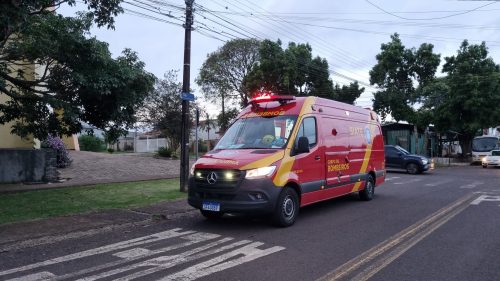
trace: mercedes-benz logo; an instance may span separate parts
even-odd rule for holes
[[[216,183],[217,180],[217,176],[215,172],[210,172],[212,173],[209,173],[207,177],[207,181],[209,184],[213,184]]]

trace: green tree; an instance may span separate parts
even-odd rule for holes
[[[259,57],[258,49],[261,42],[255,39],[235,39],[228,42],[216,51],[208,55],[206,60],[201,67],[199,75],[196,80],[207,100],[221,105],[221,115],[225,115],[225,109],[228,102],[236,100],[243,106],[247,106],[250,93],[242,82],[254,64],[258,61]],[[222,130],[226,131],[226,122],[220,126]]]
[[[440,62],[440,55],[433,53],[433,44],[423,44],[417,49],[413,48],[409,49],[404,47],[397,33],[391,36],[391,42],[387,43],[381,45],[381,51],[376,57],[377,63],[370,72],[370,83],[382,89],[374,94],[374,110],[384,118],[389,114],[397,121],[404,120],[422,127],[429,125],[420,123],[426,119],[419,117],[420,112],[414,109],[414,105],[422,101],[421,94],[416,88],[423,87],[435,79],[435,73]]]
[[[163,79],[158,79],[152,92],[146,99],[142,107],[137,114],[139,121],[146,127],[161,131],[169,141],[169,148],[174,151],[178,150],[181,140],[182,107],[182,101],[179,94],[182,92],[182,85],[177,78],[177,71],[171,70],[164,74]],[[196,106],[190,106],[190,115],[193,117]],[[188,122],[189,128],[193,125]]]
[[[216,120],[210,118],[210,116],[208,112],[205,112],[205,121],[201,122],[201,129],[207,131],[207,151],[211,149],[210,144],[210,132],[211,130],[216,128],[217,122],[216,124]]]
[[[284,50],[281,45],[281,41],[274,42],[269,40],[264,40],[259,50],[260,60],[252,69],[245,79],[245,85],[252,91],[271,91],[280,94],[287,94],[303,96],[313,95],[322,97],[331,98],[333,91],[333,84],[329,76],[329,71],[328,62],[324,59],[319,57],[313,58],[312,53],[312,47],[308,44],[303,44],[289,43],[288,48]]]
[[[227,110],[223,116],[222,111],[217,117],[217,122],[219,125],[222,134],[223,133],[226,131],[221,128],[226,128],[226,130],[229,126],[239,114],[239,110],[236,108],[232,108],[228,110]]]
[[[472,139],[480,129],[498,126],[500,116],[500,68],[488,54],[488,50],[484,42],[478,45],[470,45],[465,39],[458,50],[456,56],[446,57],[443,72],[448,75],[425,87],[424,94],[427,98],[424,107],[433,112],[432,121],[440,132],[453,131],[458,133],[458,138],[462,146],[463,153],[470,153]]]
[[[62,3],[76,4],[74,0],[62,1],[36,0],[32,1],[3,1],[0,5],[0,95],[8,95],[8,101],[0,106],[0,124],[14,122],[11,132],[22,137],[33,136],[43,140],[48,134],[57,135],[68,135],[81,131],[81,120],[113,134],[119,134],[135,123],[134,113],[153,87],[155,77],[144,70],[144,65],[132,50],[125,50],[120,57],[113,59],[106,43],[97,40],[88,35],[93,22],[100,26],[113,27],[113,17],[122,11],[119,0],[84,0],[90,11],[75,18],[60,16],[51,11]]]
[[[353,82],[355,83],[350,83],[349,86],[344,85],[341,87],[337,84],[335,85],[331,99],[342,102],[350,104],[354,104],[354,101],[364,92],[365,88],[360,88],[358,82]]]

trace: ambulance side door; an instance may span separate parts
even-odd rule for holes
[[[327,129],[325,129],[325,142],[326,174],[326,182],[327,188],[334,188],[337,195],[346,193],[348,190],[346,185],[350,183],[349,166],[349,136],[348,127],[346,121],[332,118],[324,118]]]
[[[325,177],[324,170],[325,163],[323,146],[320,143],[318,123],[316,117],[312,116],[305,116],[301,121],[294,143],[294,147],[297,147],[299,137],[307,137],[309,142],[309,152],[302,153],[295,155],[295,159],[294,168],[298,177],[299,182],[304,192],[310,192],[319,190],[324,184]]]

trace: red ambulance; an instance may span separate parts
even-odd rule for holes
[[[265,93],[252,99],[250,105],[242,111],[212,151],[208,152],[192,166],[189,182],[188,204],[199,209],[206,218],[219,218],[225,213],[271,213],[274,222],[280,226],[290,226],[295,222],[300,207],[351,193],[359,193],[361,200],[372,200],[375,188],[385,181],[384,142],[378,118],[375,112],[355,106],[331,100],[315,97],[299,97],[276,95]]]

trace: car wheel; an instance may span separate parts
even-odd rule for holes
[[[205,218],[210,219],[216,219],[220,218],[225,214],[222,212],[216,212],[212,211],[200,210],[201,213]]]
[[[406,165],[406,169],[409,174],[417,174],[419,171],[418,165],[414,163],[409,163]]]
[[[485,164],[482,165],[483,168],[487,168],[487,165]]]
[[[293,225],[299,212],[299,208],[300,208],[298,196],[297,192],[293,189],[289,187],[284,187],[278,198],[277,204],[273,214],[273,223],[278,226],[283,227],[287,227]]]
[[[374,190],[375,188],[374,181],[371,175],[368,175],[367,179],[366,180],[365,188],[363,190],[359,191],[359,195],[361,199],[361,200],[368,201],[372,200],[374,195]]]

